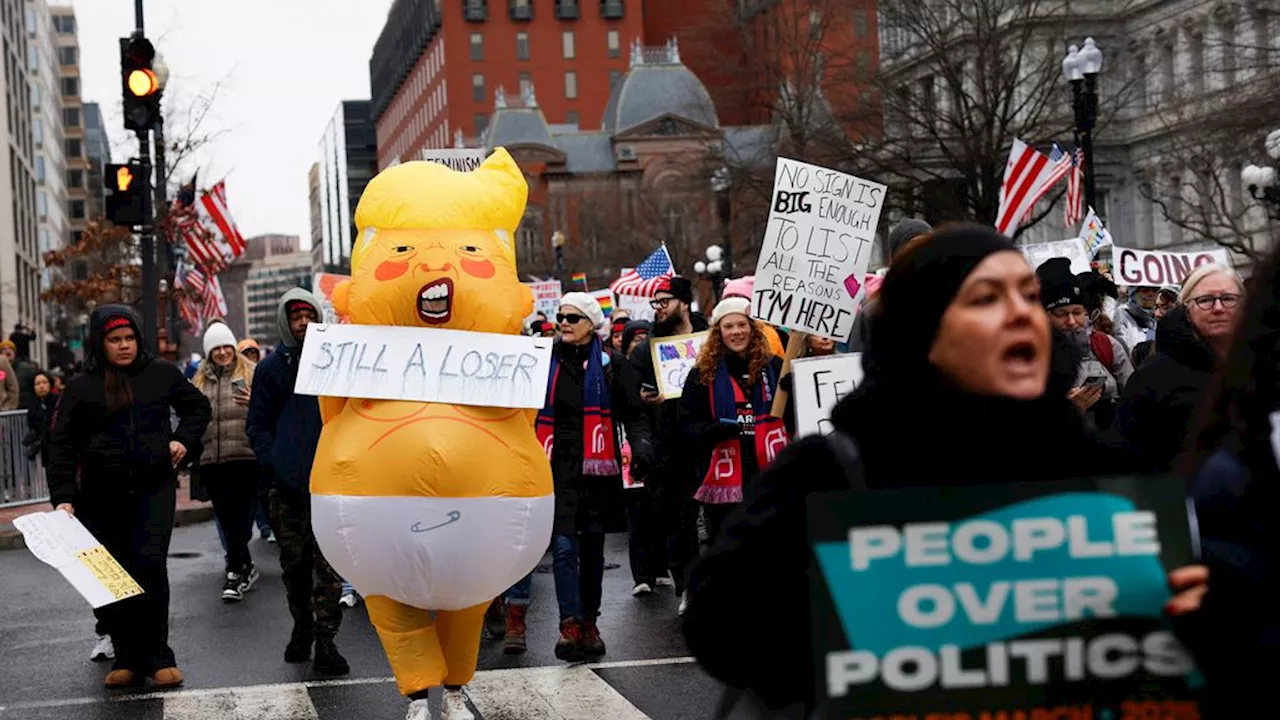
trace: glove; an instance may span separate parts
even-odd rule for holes
[[[653,450],[650,444],[646,443],[633,444],[631,447],[631,473],[638,478],[646,478],[655,465],[655,459]]]

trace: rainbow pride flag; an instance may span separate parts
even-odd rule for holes
[[[587,284],[587,274],[584,272],[574,272],[571,277],[571,287],[578,291],[585,292],[589,292]]]
[[[607,297],[598,298],[599,303],[605,317],[609,319],[614,308],[614,306],[611,298]]]

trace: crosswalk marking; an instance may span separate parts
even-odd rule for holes
[[[621,720],[647,720],[648,716],[644,714],[587,666],[575,666],[491,671],[477,676],[468,687],[469,697],[484,720],[594,720],[598,719]]]
[[[251,687],[204,694],[171,695],[164,698],[163,720],[207,720],[214,717],[223,720],[320,720],[305,685],[298,684],[292,686],[276,687],[268,689]]]

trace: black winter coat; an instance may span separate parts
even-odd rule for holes
[[[1187,448],[1195,430],[1197,410],[1212,377],[1215,361],[1212,350],[1196,333],[1187,318],[1184,308],[1176,308],[1159,321],[1154,353],[1141,365],[1130,379],[1122,395],[1117,415],[1116,428],[1138,453],[1144,468],[1153,471],[1169,470],[1180,453]]]
[[[309,480],[316,450],[323,426],[317,397],[294,393],[301,347],[289,347],[282,344],[255,368],[245,428],[252,448],[261,465],[268,470],[271,487],[296,494],[309,493]]]
[[[59,397],[51,393],[43,398],[36,398],[35,402],[27,409],[27,425],[28,431],[23,441],[28,457],[32,459],[37,455],[41,457],[46,469],[49,464],[49,439],[54,411]]]
[[[1105,443],[1086,426],[1083,418],[1065,398],[1065,388],[1052,386],[1043,398],[1029,402],[974,396],[955,390],[937,377],[914,376],[896,381],[870,381],[836,406],[831,419],[841,437],[852,439],[848,457],[838,456],[824,438],[806,437],[789,446],[756,480],[756,497],[737,509],[710,550],[691,570],[689,603],[683,626],[689,649],[707,672],[735,688],[748,689],[772,709],[810,703],[814,696],[809,619],[811,556],[807,541],[806,499],[811,493],[999,483],[1104,475],[1132,470],[1135,465],[1127,449]],[[757,662],[760,648],[769,648],[770,663]],[[769,621],[759,622],[760,608],[769,608]],[[761,568],[767,568],[768,582],[761,582]]]
[[[656,407],[642,406],[649,427],[655,453],[655,464],[647,476],[639,478],[660,497],[675,499],[691,497],[701,479],[696,472],[696,458],[679,429],[680,413],[680,402],[678,398],[667,401]],[[633,349],[629,359],[638,376],[639,382],[658,388],[650,347],[651,338],[664,336],[651,334],[650,338],[640,341]],[[700,332],[708,329],[708,323],[700,313],[691,313],[692,332]]]
[[[621,475],[609,477],[583,475],[584,437],[583,423],[584,403],[583,384],[588,347],[556,343],[555,349],[560,361],[554,404],[554,447],[551,460],[555,494],[554,535],[572,535],[578,532],[620,532],[626,529],[625,509],[626,505]],[[610,350],[608,363],[604,368],[615,430],[625,429],[634,456],[653,457],[649,426],[645,421],[638,393],[639,381],[633,369],[621,354]],[[619,434],[614,432],[614,453],[620,465],[622,461]]]

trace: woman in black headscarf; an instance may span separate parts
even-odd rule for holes
[[[733,687],[749,691],[748,699],[786,717],[803,717],[814,696],[810,640],[805,498],[809,493],[850,489],[851,471],[867,490],[1006,482],[1096,475],[1125,469],[1126,455],[1097,441],[1067,397],[1069,378],[1050,372],[1052,347],[1049,319],[1040,303],[1038,279],[1020,252],[1005,238],[986,226],[952,226],[915,239],[897,256],[881,287],[864,364],[864,385],[834,408],[833,426],[856,445],[861,471],[836,458],[823,438],[806,438],[792,445],[757,481],[759,496],[731,519],[719,541],[692,572],[685,632],[689,648],[707,671]],[[759,648],[768,648],[772,662],[757,662]],[[759,622],[760,608],[769,608],[770,620]],[[761,568],[768,568],[769,580],[761,583]]]
[[[105,681],[108,688],[129,687],[150,676],[155,687],[174,687],[183,681],[168,641],[168,600],[167,558],[176,505],[176,467],[186,459],[199,457],[201,438],[212,414],[208,400],[171,364],[154,358],[147,349],[134,309],[121,305],[103,305],[93,311],[84,372],[70,380],[56,409],[49,439],[50,457],[48,480],[53,506],[77,517],[140,586],[144,593],[95,609],[100,628],[114,640],[115,662]],[[171,408],[180,418],[175,430],[171,425]]]

